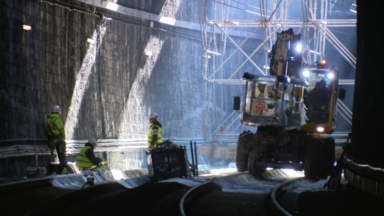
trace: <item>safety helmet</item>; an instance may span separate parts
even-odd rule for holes
[[[159,119],[159,115],[156,113],[152,113],[150,116],[150,118]]]
[[[88,141],[88,143],[92,143],[90,144],[95,143],[97,144],[97,139],[94,137],[90,137]]]
[[[52,113],[56,113],[61,114],[61,110],[59,105],[54,105],[51,110]]]
[[[323,78],[320,82],[319,80],[319,85],[323,87],[327,86],[326,85],[326,82]]]

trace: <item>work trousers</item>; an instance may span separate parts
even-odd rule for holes
[[[59,172],[63,174],[63,169],[66,168],[67,171],[64,174],[73,173],[73,170],[68,166],[66,158],[66,144],[64,140],[60,139],[56,142],[55,146],[56,150],[58,155],[57,154],[60,163],[60,167]]]

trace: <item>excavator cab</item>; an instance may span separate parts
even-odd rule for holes
[[[299,130],[311,133],[324,133],[331,134],[335,128],[336,110],[336,101],[337,99],[336,94],[338,83],[339,69],[334,67],[329,68],[320,66],[312,66],[304,65],[301,71],[300,78],[308,84],[304,91],[304,103],[307,109],[306,112],[306,124],[301,127]]]

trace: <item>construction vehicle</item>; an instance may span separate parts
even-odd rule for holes
[[[326,178],[331,172],[333,167],[335,154],[335,139],[319,137],[323,133],[331,134],[335,130],[336,108],[338,85],[339,69],[334,67],[327,67],[325,59],[315,65],[301,65],[302,56],[301,52],[300,35],[295,35],[290,29],[277,34],[277,40],[270,53],[270,76],[258,76],[246,73],[242,76],[246,81],[246,85],[242,108],[242,125],[257,127],[257,133],[244,132],[239,136],[237,148],[236,163],[238,171],[248,171],[255,174],[263,171],[266,167],[277,168],[292,168],[296,170],[304,170],[307,178]],[[235,99],[235,107],[240,108],[239,97]],[[345,97],[345,92],[341,92]]]

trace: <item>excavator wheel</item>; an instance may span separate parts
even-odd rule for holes
[[[266,168],[266,167],[262,160],[258,160],[253,158],[252,156],[249,160],[249,165],[248,163],[249,168],[249,172],[255,175],[258,175],[264,172]]]
[[[236,165],[239,172],[244,172],[248,170],[248,142],[252,139],[253,135],[253,133],[249,132],[243,132],[243,133],[239,135],[238,141],[237,144],[236,161]]]
[[[330,138],[322,138],[318,139],[311,139],[311,143],[307,143],[308,148],[307,151],[306,158],[304,166],[305,176],[310,179],[318,178],[322,179],[327,178],[327,176],[331,174],[333,168],[335,151],[335,146],[334,139]]]
[[[330,138],[325,138],[323,144],[322,142],[323,147],[322,150],[323,148],[321,159],[319,160],[318,173],[318,177],[323,179],[328,177],[328,175],[331,175],[334,165],[335,159],[335,144],[334,139]]]
[[[248,170],[248,155],[244,153],[237,152],[236,157],[236,164],[238,172],[244,172]]]
[[[263,155],[264,150],[263,146],[258,143],[256,139],[255,142],[250,150],[248,164],[248,168],[249,172],[255,175],[258,175],[264,172],[266,168],[266,166],[264,160],[264,153]]]
[[[316,161],[313,161],[306,159],[304,163],[304,167],[305,177],[308,179],[315,179],[317,175],[317,165]]]

